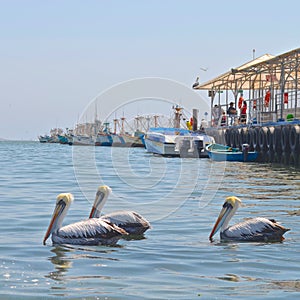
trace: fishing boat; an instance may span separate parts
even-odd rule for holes
[[[93,136],[85,135],[74,135],[72,144],[78,146],[78,145],[83,146],[94,146],[95,144],[94,138]]]
[[[214,139],[204,133],[196,132],[191,132],[190,130],[181,128],[167,128],[160,127],[156,128],[151,128],[146,134],[144,138],[146,150],[148,152],[156,154],[163,156],[172,157],[196,157],[200,158],[204,157],[208,157],[208,154],[206,153],[205,146],[214,143]]]
[[[249,145],[247,144],[243,144],[242,147],[242,151],[238,148],[234,148],[224,145],[218,144],[214,143],[216,144],[211,144],[206,147],[206,148],[209,158],[215,161],[230,161],[247,162],[251,162],[256,160],[258,155],[258,152],[254,151],[249,151]]]
[[[39,137],[38,135],[38,138],[41,144],[42,143],[47,143],[50,141],[51,137],[48,135],[43,135],[45,136],[40,135]]]
[[[148,152],[165,156],[179,156],[179,151],[175,151],[175,138],[181,135],[181,136],[189,134],[189,130],[178,128],[167,128],[160,127],[156,128],[152,128],[148,131],[144,137],[144,140],[147,153]]]

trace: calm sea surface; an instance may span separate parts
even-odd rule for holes
[[[146,153],[144,149],[69,146],[56,144],[41,144],[37,142],[0,142],[0,206],[1,210],[0,227],[0,299],[46,299],[50,298],[89,299],[290,299],[300,299],[300,173],[293,170],[257,164],[229,163],[225,164],[202,159],[161,158]],[[102,184],[112,186],[113,193],[104,208],[104,213],[122,209],[134,210],[145,216],[154,227],[145,233],[145,238],[140,240],[120,240],[117,247],[92,246],[52,246],[51,238],[44,247],[42,241],[53,211],[57,194],[64,192],[74,193],[75,200],[65,218],[64,225],[87,218],[97,187]],[[226,196],[235,195],[242,199],[243,205],[232,219],[231,224],[249,217],[263,216],[275,219],[290,229],[283,243],[220,243],[218,234],[213,244],[209,242],[208,237]]]

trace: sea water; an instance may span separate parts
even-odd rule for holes
[[[0,205],[1,209],[0,228],[0,299],[49,299],[53,298],[86,299],[246,299],[300,299],[300,173],[294,170],[258,163],[213,162],[208,159],[194,159],[164,158],[147,153],[144,149],[77,146],[31,142],[0,142]],[[145,233],[144,238],[137,240],[120,240],[116,246],[73,246],[67,245],[53,246],[50,238],[45,247],[42,243],[55,205],[56,195],[63,192],[73,192],[75,199],[63,223],[68,224],[87,218],[98,186],[103,184],[109,185],[114,190],[104,207],[103,214],[123,209],[137,211],[151,222],[152,228]],[[285,235],[286,239],[280,243],[221,243],[218,233],[212,243],[207,239],[226,197],[234,194],[242,200],[243,205],[232,219],[231,224],[248,218],[261,216],[274,219],[291,229]]]

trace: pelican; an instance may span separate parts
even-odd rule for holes
[[[69,193],[62,193],[57,196],[56,204],[50,224],[44,238],[43,243],[45,245],[48,238],[52,233],[52,240],[53,244],[64,244],[87,245],[114,245],[122,236],[128,234],[124,230],[102,219],[89,219],[71,224],[70,224],[61,228],[63,220],[66,215],[69,208],[74,199],[73,195]]]
[[[118,211],[110,213],[100,217],[100,213],[103,207],[112,191],[109,186],[103,185],[105,186],[99,186],[96,195],[94,203],[90,213],[89,218],[100,218],[100,220],[104,220],[116,225],[121,228],[125,230],[129,234],[138,235],[142,235],[147,229],[151,228],[150,224],[144,217],[137,213],[133,211]]]
[[[213,228],[209,237],[210,241],[211,241],[216,232],[220,229],[220,236],[221,240],[226,241],[234,241],[257,242],[278,242],[284,240],[283,234],[290,230],[278,224],[275,220],[263,218],[262,217],[254,218],[239,223],[232,226],[228,226],[230,220],[233,216],[241,204],[241,200],[235,196],[231,196],[226,198],[223,207]]]

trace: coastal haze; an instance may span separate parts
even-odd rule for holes
[[[230,69],[252,59],[254,48],[256,57],[267,53],[276,54],[283,53],[297,47],[299,20],[294,1],[284,2],[290,8],[288,14],[283,14],[281,2],[275,1],[271,6],[268,2],[254,1],[243,10],[238,1],[224,2],[189,1],[185,3],[180,1],[122,2],[89,1],[89,4],[78,1],[1,1],[0,24],[2,29],[0,33],[1,40],[0,59],[1,71],[0,78],[1,85],[0,138],[17,140],[37,140],[38,135],[47,133],[53,127],[72,128],[76,124],[89,103],[104,91],[129,80],[145,78],[161,78],[181,83],[190,89],[197,76],[204,82]],[[167,100],[185,107],[187,99],[181,95],[175,95],[173,99]],[[148,113],[139,106],[127,113],[129,118],[137,114]],[[275,28],[266,20],[266,16],[272,16],[272,20],[279,20],[282,25]],[[152,109],[157,113],[169,114],[169,110],[163,112],[159,105]],[[194,92],[207,99],[207,93]],[[289,28],[288,34],[284,28]]]

